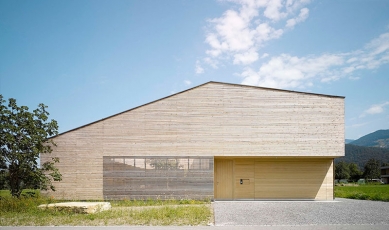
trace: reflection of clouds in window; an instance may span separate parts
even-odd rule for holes
[[[178,157],[171,158],[173,157],[130,157],[124,156],[126,157],[105,157],[105,162],[111,161],[112,165],[117,168],[138,169],[144,169],[149,170],[147,169],[162,170],[206,170],[213,169],[213,159],[208,157],[203,158],[199,157],[187,157],[183,158]]]

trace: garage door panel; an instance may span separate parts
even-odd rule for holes
[[[268,171],[255,172],[255,176],[253,176],[257,179],[273,179],[271,180],[278,179],[286,179],[290,180],[297,179],[318,179],[318,177],[326,176],[325,172],[313,172],[315,171],[301,173],[301,172],[288,171],[284,171],[280,172],[281,171],[266,170]],[[316,170],[318,169],[313,169]]]
[[[316,185],[314,186],[321,185],[323,182],[323,180],[320,180],[316,178],[309,178],[295,179],[297,178],[290,179],[286,178],[280,179],[271,179],[267,178],[265,179],[256,179],[256,183],[271,185],[290,186],[304,185],[305,186]]]
[[[255,164],[255,199],[315,199],[318,197],[321,199],[326,199],[327,193],[327,186],[325,185],[328,177],[329,167],[331,159],[298,159],[296,160],[271,160],[257,161]]]
[[[276,170],[285,171],[291,171],[297,173],[316,172],[315,168],[316,169],[323,166],[323,163],[319,164],[315,163],[314,165],[312,162],[306,162],[310,164],[311,165],[304,165],[304,163],[288,162],[274,162],[271,161],[267,162],[258,162],[256,163],[269,164],[265,167],[256,168],[256,171],[266,171],[270,169],[276,171]]]
[[[311,168],[311,170],[301,170],[298,168],[296,168],[292,170],[288,169],[289,170],[275,169],[267,168],[267,169],[255,172],[255,176],[262,177],[271,176],[273,175],[268,175],[269,170],[270,171],[274,174],[282,174],[284,178],[285,177],[292,177],[298,175],[304,176],[308,176],[313,175],[313,176],[325,174],[324,170],[323,168],[321,172],[317,172],[318,168]]]
[[[238,158],[240,159],[223,160],[218,158],[215,168],[215,178],[219,178],[215,182],[215,199],[233,199],[237,200],[242,199],[308,199],[329,200],[333,200],[333,159],[303,158],[288,159],[252,158]]]
[[[256,199],[315,199],[319,190],[317,186],[305,186],[304,185],[303,190],[301,186],[292,187],[285,185],[275,185],[277,186],[261,187],[256,188]]]
[[[300,192],[303,193],[307,190],[309,190],[311,191],[316,189],[320,187],[321,186],[313,185],[302,185],[304,184],[298,185],[294,185],[294,187],[284,184],[286,185],[273,185],[265,187],[263,186],[255,186],[256,192],[261,191],[281,190],[283,190],[279,192],[288,193],[291,191],[294,191],[301,190]],[[301,187],[302,186],[304,186],[304,188],[302,191]]]

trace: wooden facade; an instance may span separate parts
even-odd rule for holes
[[[333,159],[329,158],[266,158],[261,157],[257,158],[215,158],[215,192],[214,199],[219,200],[256,200],[279,199],[292,199],[329,200],[333,200]]]
[[[214,82],[209,82],[193,88],[129,110],[61,134],[52,138],[57,144],[52,154],[42,155],[41,162],[55,156],[61,158],[58,167],[63,175],[63,181],[55,184],[57,191],[51,194],[57,198],[72,199],[104,199],[104,157],[202,157],[215,159],[214,171],[216,178],[220,165],[216,164],[216,159],[227,158],[239,159],[231,163],[220,163],[234,165],[234,169],[242,172],[242,176],[258,181],[256,173],[260,170],[256,164],[262,162],[276,162],[279,158],[294,159],[288,162],[299,162],[303,165],[317,164],[322,158],[328,174],[324,176],[326,189],[329,185],[328,178],[332,176],[332,159],[344,155],[344,97],[314,94],[249,86]],[[214,182],[214,196],[244,197],[246,193],[256,195],[258,190],[254,182],[254,192],[240,191],[238,187],[235,194],[230,191],[218,191]],[[289,172],[301,166],[294,163],[280,165],[287,168],[283,172]],[[329,195],[324,196],[324,190],[319,190],[319,195],[313,199],[333,199]],[[245,163],[244,158],[256,158],[254,165]],[[233,180],[229,186],[234,187],[237,182]],[[309,171],[313,168],[307,166],[305,170]],[[267,159],[263,161],[258,158]]]

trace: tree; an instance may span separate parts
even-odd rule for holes
[[[350,174],[349,167],[347,163],[343,161],[339,162],[335,165],[335,179],[348,179],[350,178]]]
[[[10,190],[13,197],[20,197],[21,191],[25,188],[39,187],[44,190],[50,189],[55,191],[52,181],[60,181],[62,176],[59,171],[53,164],[59,162],[59,158],[54,158],[50,161],[45,162],[39,166],[38,162],[40,154],[46,154],[52,152],[52,146],[56,145],[49,137],[58,134],[58,126],[55,120],[48,121],[49,114],[46,110],[47,106],[43,104],[39,104],[37,109],[30,113],[27,106],[18,106],[15,99],[11,98],[9,100],[8,106],[6,106],[1,93],[0,95],[0,169]]]
[[[370,158],[366,164],[365,163],[364,169],[364,173],[363,175],[365,179],[369,180],[373,179],[377,179],[380,178],[380,162],[377,160],[373,158],[371,160]]]
[[[179,161],[176,159],[151,159],[150,161],[149,159],[150,166],[157,170],[176,170],[182,168],[179,164]]]
[[[359,180],[361,178],[362,174],[362,173],[359,169],[358,165],[354,163],[350,163],[349,165],[350,179],[355,182]]]

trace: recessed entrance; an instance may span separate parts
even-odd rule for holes
[[[215,158],[215,181],[214,190],[215,188],[214,198],[217,200],[264,199],[302,199],[333,200],[333,159],[325,158],[320,159],[312,158],[278,158],[274,159],[270,158],[243,158],[221,159]]]

